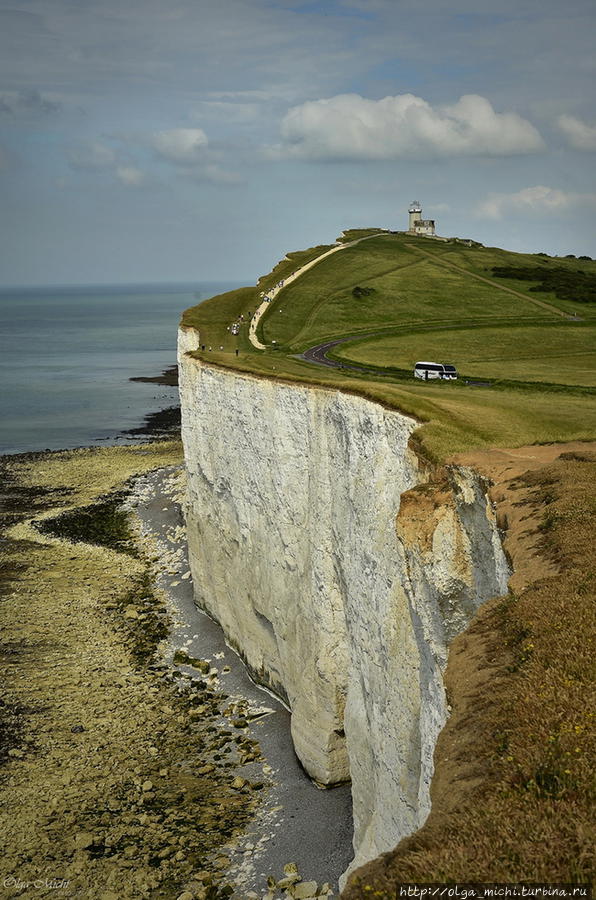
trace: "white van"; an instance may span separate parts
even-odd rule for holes
[[[455,366],[448,364],[444,364],[444,375],[443,377],[447,380],[457,380],[458,376],[457,370]]]
[[[436,379],[443,379],[445,376],[445,370],[442,364],[431,362],[420,361],[415,364],[414,373],[414,377],[425,380]]]

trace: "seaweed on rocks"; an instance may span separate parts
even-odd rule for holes
[[[180,431],[181,419],[180,406],[172,406],[146,415],[143,423],[141,426],[122,432],[128,436],[137,436],[142,437],[151,436],[155,438],[177,435]]]
[[[138,552],[129,523],[128,513],[122,508],[122,504],[127,495],[127,491],[120,491],[103,498],[92,504],[67,511],[54,518],[45,519],[36,523],[36,527],[41,533],[68,540],[74,543],[83,542],[106,547],[138,558]]]
[[[216,689],[214,677],[188,677],[169,666],[155,653],[170,624],[165,598],[154,586],[153,559],[141,541],[135,554],[121,551],[137,536],[120,505],[128,490],[119,487],[136,473],[173,460],[152,444],[142,451],[116,448],[40,456],[38,469],[23,461],[20,483],[25,486],[38,479],[79,484],[59,505],[80,506],[30,528],[39,505],[27,509],[24,492],[20,493],[23,509],[15,509],[19,530],[8,540],[11,586],[4,606],[5,636],[0,655],[0,666],[5,682],[0,703],[0,732],[6,776],[1,778],[0,831],[8,837],[3,851],[4,877],[32,881],[51,871],[68,881],[72,896],[104,897],[177,897],[183,890],[203,899],[220,900],[234,892],[227,879],[223,845],[245,831],[260,803],[262,776],[254,784],[237,773],[248,760],[260,760],[258,744],[236,744],[231,718],[247,717],[246,710]],[[44,527],[57,536],[54,542],[35,540]],[[98,483],[104,493],[93,503],[89,486]]]
[[[145,665],[152,661],[159,643],[167,637],[171,622],[163,601],[156,596],[153,585],[153,577],[150,571],[146,570],[141,574],[136,576],[130,588],[125,594],[113,598],[107,603],[106,608],[116,613],[116,626],[124,636],[134,662],[138,665]]]
[[[4,765],[10,758],[19,758],[23,756],[22,746],[25,739],[25,718],[29,710],[15,698],[6,694],[0,698],[0,766]],[[3,648],[3,657],[6,648]]]
[[[178,365],[173,365],[164,370],[160,375],[154,376],[139,376],[131,377],[128,381],[140,383],[152,383],[178,387]]]

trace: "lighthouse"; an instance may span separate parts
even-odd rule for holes
[[[408,210],[409,216],[408,232],[412,234],[431,236],[435,236],[435,221],[422,219],[422,207],[418,201],[413,201],[410,205]]]
[[[411,233],[415,231],[415,225],[417,221],[421,219],[422,209],[421,204],[417,201],[413,201],[410,205],[408,210],[409,214],[409,224],[408,229]]]

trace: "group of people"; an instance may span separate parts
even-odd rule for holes
[[[201,351],[203,351],[207,350],[208,352],[212,352],[213,348],[210,344],[207,348],[205,344],[201,344]],[[235,355],[238,356],[239,354],[239,349],[235,347]],[[221,345],[219,347],[219,351],[223,351],[225,346]]]
[[[232,325],[227,326],[227,332],[235,336],[239,334],[241,325],[245,323],[245,315],[241,313]],[[273,301],[274,297],[263,291],[259,293],[263,302],[269,303]],[[271,290],[272,293],[279,291],[285,285],[285,280],[281,278]],[[246,321],[249,322],[255,319],[257,313],[253,313],[249,309],[246,314]],[[212,346],[207,347],[203,344],[200,349],[203,351],[212,351]],[[237,347],[234,352],[238,357],[239,351]],[[224,351],[224,346],[220,345],[219,350]]]
[[[227,331],[232,333],[232,335],[237,336],[239,332],[241,324],[243,324],[245,320],[244,314],[240,314],[235,322],[231,326],[227,326]],[[249,320],[253,317],[250,310],[248,310],[246,318]]]
[[[265,291],[259,293],[262,298],[263,302],[270,303],[274,298],[273,296],[269,296]],[[282,278],[271,290],[274,291],[279,291],[284,286],[285,282]]]

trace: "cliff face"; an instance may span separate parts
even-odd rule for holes
[[[365,399],[337,392],[275,382],[212,367],[184,356],[199,343],[195,331],[180,330],[179,352],[182,431],[188,475],[187,526],[197,603],[219,621],[257,679],[285,697],[292,711],[292,735],[299,759],[314,779],[328,785],[352,778],[357,865],[393,847],[401,837],[420,826],[428,814],[433,748],[448,713],[442,679],[450,639],[464,628],[481,601],[506,591],[507,567],[482,481],[471,469],[449,469],[431,483],[407,444],[416,422]]]

